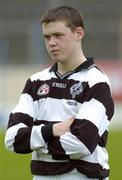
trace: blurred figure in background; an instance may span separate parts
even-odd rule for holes
[[[106,147],[109,124],[114,112],[114,107],[111,95],[109,80],[107,76],[102,72],[96,66],[92,58],[86,58],[82,49],[82,40],[84,36],[84,28],[82,16],[80,14],[77,10],[71,7],[62,6],[48,10],[41,18],[42,30],[45,40],[46,48],[54,64],[48,68],[31,76],[27,81],[18,104],[11,113],[5,139],[6,148],[17,153],[29,153],[33,152],[31,164],[31,171],[34,176],[33,180],[72,180],[103,179],[107,180],[109,176],[108,154],[105,147]]]

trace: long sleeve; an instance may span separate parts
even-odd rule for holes
[[[45,145],[45,142],[42,136],[41,130],[44,125],[34,126],[33,121],[35,119],[36,115],[36,104],[33,99],[32,96],[33,90],[31,86],[31,82],[32,81],[28,80],[23,91],[18,104],[10,114],[8,126],[5,138],[5,144],[7,149],[19,153],[28,153]]]
[[[81,99],[79,105],[79,110],[71,127],[71,132],[66,133],[60,137],[59,141],[60,141],[64,151],[65,151],[65,154],[70,155],[72,158],[76,153],[76,158],[78,153],[80,157],[93,153],[93,152],[97,146],[98,145],[105,147],[106,145],[108,130],[111,118],[112,118],[114,110],[113,100],[112,99],[109,85],[106,83],[99,83],[97,84],[96,84],[87,91],[87,93],[84,98],[84,102],[83,103]]]

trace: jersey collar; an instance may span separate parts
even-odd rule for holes
[[[87,59],[87,60],[80,65],[75,69],[71,71],[67,72],[67,73],[71,72],[76,73],[74,72],[79,72],[80,71],[89,69],[95,66],[94,62],[92,57],[88,58]],[[54,71],[53,72],[57,73],[57,63],[55,63],[49,70],[50,72]]]

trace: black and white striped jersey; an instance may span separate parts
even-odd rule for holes
[[[109,175],[108,154],[105,147],[106,147],[109,125],[114,112],[114,106],[111,94],[110,86],[108,77],[101,71],[97,68],[92,59],[88,59],[76,69],[67,73],[62,75],[57,72],[57,64],[33,75],[28,79],[25,86],[18,103],[11,113],[5,139],[6,148],[17,153],[28,153],[32,152],[31,170],[32,174],[39,175],[54,175],[66,173],[74,169],[92,178],[108,177]],[[71,117],[75,117],[75,119],[71,126],[70,131],[59,137],[54,137],[52,131],[52,124],[58,122],[64,121]]]

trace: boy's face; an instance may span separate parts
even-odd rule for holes
[[[52,59],[53,60],[56,62],[62,62],[66,61],[70,59],[73,53],[76,49],[79,43],[80,45],[81,41],[81,38],[78,37],[78,35],[77,31],[70,31],[72,30],[68,27],[67,27],[65,22],[61,22],[55,21],[57,22],[52,22],[45,24],[42,25],[42,29],[45,40],[46,47],[48,52]],[[80,44],[79,42],[80,40]]]

